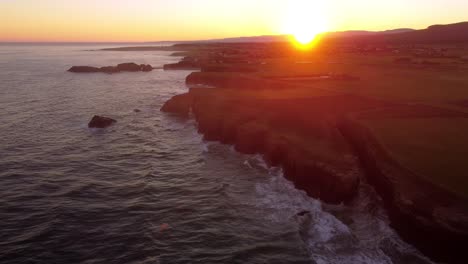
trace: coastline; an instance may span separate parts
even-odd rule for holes
[[[309,196],[320,199],[328,203],[340,203],[352,200],[361,181],[359,174],[364,174],[367,180],[379,193],[390,217],[392,227],[407,241],[413,244],[425,254],[436,260],[458,263],[463,256],[463,246],[468,234],[466,199],[424,179],[415,173],[403,167],[394,159],[384,149],[366,128],[359,123],[351,113],[364,113],[386,108],[394,108],[405,113],[418,113],[419,108],[411,109],[411,105],[376,99],[371,97],[336,94],[325,89],[312,97],[296,97],[288,102],[279,99],[277,95],[269,94],[272,90],[287,94],[289,90],[296,90],[296,84],[264,80],[243,74],[244,63],[229,64],[221,67],[204,66],[200,59],[193,59],[194,52],[190,51],[190,60],[199,62],[201,71],[190,74],[186,79],[187,85],[209,85],[217,88],[191,88],[188,93],[178,95],[167,101],[161,110],[187,117],[192,111],[198,124],[198,128],[206,140],[233,145],[237,151],[248,154],[262,154],[269,165],[282,166],[286,178],[294,183],[297,188],[305,190]],[[326,142],[325,146],[312,146],[324,152],[302,148],[301,142],[309,141],[314,138]],[[465,113],[455,111],[448,113],[436,108],[435,115],[442,115],[468,117]],[[319,120],[323,121],[308,127],[297,126],[309,120]],[[292,109],[294,105],[317,106],[285,112],[284,109]],[[303,119],[297,118],[306,111],[308,116]],[[332,108],[335,112],[331,115],[327,114]],[[335,109],[337,105],[343,106],[339,110]],[[426,109],[422,116],[430,112]]]

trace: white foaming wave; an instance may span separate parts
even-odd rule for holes
[[[203,142],[201,146],[202,150],[202,152],[207,153],[209,150],[209,144],[204,142]]]
[[[395,232],[389,225],[384,209],[379,205],[378,197],[370,186],[362,185],[359,195],[351,205],[332,205],[324,204],[320,201],[309,196],[303,191],[296,188],[293,183],[289,181],[284,177],[282,169],[278,167],[269,167],[261,155],[243,155],[245,165],[253,170],[262,171],[266,170],[271,177],[255,185],[255,196],[251,204],[262,211],[265,220],[295,228],[303,242],[311,258],[315,263],[354,263],[358,264],[365,263],[373,264],[378,263],[387,264],[405,261],[405,257],[409,256],[418,263],[433,263],[425,257],[410,245],[401,240]],[[209,142],[201,140],[203,149],[208,152],[211,145],[221,144],[217,142]],[[303,216],[298,216],[298,212],[310,212]],[[234,146],[230,146],[229,151],[236,152]]]
[[[188,126],[195,128],[197,127],[197,123],[195,119],[193,117],[191,112],[188,120],[186,120],[187,127]],[[196,129],[195,131],[198,133]]]
[[[245,160],[244,162],[244,166],[245,165],[250,168],[253,168],[249,161],[250,160]]]
[[[253,155],[255,156],[253,157],[256,162],[257,165],[266,170],[269,170],[269,167],[265,160],[263,156],[259,154],[255,154],[257,155]]]
[[[274,167],[269,169],[270,180],[256,184],[256,205],[261,210],[266,211],[265,218],[270,221],[295,225],[300,236],[309,252],[310,257],[317,263],[381,263],[385,264],[392,263],[392,258],[382,250],[382,243],[386,240],[391,244],[392,250],[396,252],[396,257],[410,255],[418,259],[418,263],[432,263],[429,259],[422,255],[410,245],[402,241],[390,227],[384,214],[383,208],[379,207],[374,215],[367,208],[371,198],[360,195],[355,204],[350,207],[342,205],[332,206],[322,204],[319,200],[311,198],[303,191],[296,189],[293,183],[284,178],[282,169]],[[329,212],[327,207],[332,207],[336,213],[342,212],[350,219],[350,223],[346,224]],[[296,215],[300,212],[309,212],[302,216]]]
[[[88,129],[89,132],[94,135],[99,135],[104,134],[110,131],[113,131],[109,128],[90,128],[86,125],[87,126],[83,126],[83,129]]]
[[[203,140],[203,138],[204,137],[200,136],[201,143],[200,147],[201,146],[203,152],[205,153],[209,152],[211,146],[213,146],[219,143],[217,142]]]
[[[263,159],[262,155],[257,154],[255,155],[244,155],[247,156],[243,164],[252,169],[258,169],[265,170],[269,170],[268,166],[264,159]]]
[[[269,170],[271,178],[265,183],[259,183],[256,185],[257,199],[257,206],[274,209],[272,214],[266,216],[270,220],[276,222],[286,222],[295,221],[300,222],[295,219],[296,214],[302,211],[309,211],[312,219],[311,229],[307,231],[318,241],[325,242],[333,238],[336,233],[349,233],[347,226],[342,223],[332,215],[322,210],[322,206],[321,202],[308,196],[305,192],[297,189],[291,182],[284,178],[282,169],[275,167]]]
[[[237,151],[236,151],[234,146],[232,145],[230,145],[229,148],[230,151],[234,153],[237,153]]]

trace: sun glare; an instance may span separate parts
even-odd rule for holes
[[[328,30],[328,26],[326,12],[327,11],[323,2],[319,0],[292,0],[288,2],[288,7],[283,24],[283,33],[293,36],[296,42],[301,45],[308,45],[313,42],[317,35]]]

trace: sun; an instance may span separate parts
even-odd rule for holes
[[[290,0],[288,3],[288,7],[286,11],[282,27],[283,33],[293,36],[296,42],[301,45],[308,45],[315,39],[317,35],[328,30],[328,22],[326,12],[327,11],[323,2],[319,0]]]

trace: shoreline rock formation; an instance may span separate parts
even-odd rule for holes
[[[133,63],[123,63],[116,66],[95,67],[89,66],[75,66],[71,67],[68,71],[70,72],[77,73],[106,73],[110,74],[122,72],[149,72],[153,70],[153,68],[151,65],[141,64],[140,65]]]
[[[95,115],[88,124],[88,127],[91,128],[106,128],[116,123],[117,121],[111,118]]]
[[[360,125],[358,121],[352,118],[346,118],[339,123],[340,130],[353,148],[359,158],[361,166],[369,182],[377,191],[382,198],[390,218],[391,224],[404,239],[413,243],[422,251],[437,256],[446,256],[449,261],[455,263],[460,259],[460,255],[466,245],[468,234],[468,205],[465,199],[430,182],[395,161],[385,149],[365,126]]]
[[[357,162],[336,129],[327,125],[328,120],[321,123],[310,126],[306,124],[297,123],[300,133],[315,133],[317,138],[330,137],[322,140],[331,145],[322,147],[331,152],[330,155],[320,155],[314,145],[305,145],[295,139],[295,135],[284,134],[279,130],[281,126],[290,125],[288,120],[289,113],[282,115],[262,116],[263,111],[267,111],[271,107],[277,107],[275,102],[260,102],[257,106],[258,111],[251,105],[234,100],[218,98],[211,88],[196,88],[185,94],[175,96],[162,106],[161,111],[175,113],[187,118],[191,108],[198,125],[199,132],[203,134],[205,140],[216,141],[234,145],[237,151],[248,154],[262,153],[269,164],[283,167],[285,176],[295,184],[297,188],[305,190],[310,196],[321,199],[329,203],[340,203],[352,199],[355,195],[360,181]],[[311,132],[316,128],[323,131]],[[298,113],[302,110],[297,109]]]
[[[461,72],[468,68],[454,55],[461,49],[457,46],[442,49],[438,46],[402,45],[387,46],[379,44],[368,45],[350,42],[333,45],[319,45],[309,52],[293,50],[287,43],[266,43],[214,44],[185,47],[180,45],[178,56],[185,56],[179,67],[195,62],[200,70],[187,76],[186,83],[189,87],[216,87],[212,88],[191,88],[188,93],[176,96],[168,101],[160,110],[177,114],[186,118],[192,113],[198,124],[198,129],[205,139],[233,145],[237,151],[249,154],[262,154],[269,165],[282,166],[286,178],[309,195],[329,203],[346,203],[354,198],[362,179],[371,184],[382,199],[392,226],[402,238],[436,261],[452,263],[464,263],[464,246],[468,241],[468,182],[466,178],[467,164],[463,157],[468,156],[468,113],[467,109],[468,93],[463,89],[468,83]]]
[[[312,197],[320,199],[328,203],[339,203],[349,201],[355,197],[360,183],[360,175],[364,174],[368,182],[374,186],[382,198],[390,217],[392,227],[406,240],[412,243],[423,252],[434,257],[457,263],[468,236],[468,207],[465,199],[451,193],[417,176],[412,172],[402,167],[395,161],[389,155],[363,126],[347,113],[359,111],[365,113],[369,110],[392,107],[398,110],[393,115],[408,112],[414,115],[453,115],[468,116],[461,113],[452,113],[434,108],[425,109],[355,96],[329,96],[312,99],[297,100],[290,102],[286,100],[262,100],[231,95],[238,94],[240,90],[217,88],[191,88],[188,93],[175,96],[164,104],[161,111],[173,113],[186,117],[192,111],[197,122],[199,132],[204,135],[204,139],[234,145],[237,151],[248,154],[263,154],[268,164],[282,167],[286,178],[293,182],[297,188],[304,190]],[[300,119],[304,112],[308,114],[306,119]],[[285,126],[292,134],[284,133]],[[316,120],[314,124],[309,124],[307,120]],[[311,143],[311,148],[303,147]],[[301,138],[307,141],[296,140]]]

